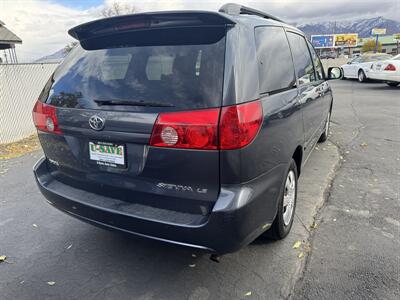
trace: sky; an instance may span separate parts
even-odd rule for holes
[[[0,0],[0,19],[11,30],[23,40],[23,44],[16,47],[19,61],[28,62],[50,54],[62,48],[73,40],[67,33],[68,29],[85,22],[96,19],[101,18],[101,10],[106,6],[111,4],[114,0]],[[330,21],[351,20],[379,16],[400,21],[400,0],[394,0],[272,0],[258,1],[238,0],[232,0],[267,12],[291,23],[307,23],[323,21]],[[228,0],[223,1],[215,0],[158,0],[115,0],[120,3],[127,3],[139,12],[161,10],[193,9],[210,10],[218,10],[224,3],[233,1]]]

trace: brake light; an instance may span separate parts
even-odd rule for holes
[[[32,116],[33,114],[33,120],[34,124],[38,130],[58,134],[62,133],[60,129],[58,124],[58,120],[56,114],[56,107],[40,102],[42,101],[37,101],[33,109]]]
[[[160,147],[183,148],[212,150],[217,149],[218,143],[217,134],[217,130],[219,114],[219,109],[207,109],[205,110],[201,110],[184,112],[162,113],[159,115],[154,127],[150,142],[150,145]]]
[[[223,107],[221,113],[221,118],[219,127],[220,129],[220,149],[224,150],[241,148],[251,143],[257,134],[262,123],[262,118],[263,116],[261,103],[259,101],[255,101],[244,104],[226,107]]]
[[[392,64],[388,64],[385,68],[384,70],[387,71],[396,71],[396,67]]]
[[[256,101],[227,107],[220,109],[211,109],[183,112],[161,113],[158,117],[153,129],[152,135],[150,139],[150,145],[158,147],[180,148],[210,150],[220,149],[224,150],[239,149],[249,144],[256,136],[262,123],[262,109],[260,101]]]

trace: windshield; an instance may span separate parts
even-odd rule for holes
[[[49,93],[48,102],[56,106],[79,108],[90,108],[95,109],[105,105],[130,105],[172,107],[186,109],[215,107],[221,105],[223,77],[225,44],[225,38],[223,37],[217,41],[209,44],[171,45],[137,46],[86,51],[79,46],[74,49],[54,75],[54,82]]]

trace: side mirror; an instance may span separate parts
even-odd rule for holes
[[[330,80],[341,79],[343,76],[343,72],[341,68],[337,67],[329,67],[328,70],[328,80]]]

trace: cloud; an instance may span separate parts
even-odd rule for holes
[[[62,48],[73,39],[68,36],[67,31],[70,28],[81,23],[94,19],[96,15],[96,9],[81,10],[69,8],[47,1],[38,1],[2,0],[0,3],[0,19],[6,24],[7,28],[11,30],[23,40],[23,44],[15,46],[20,61],[30,61],[52,53]]]
[[[0,0],[0,20],[6,23],[7,27],[20,37],[23,41],[23,45],[17,45],[17,53],[20,61],[30,61],[52,53],[62,48],[73,39],[67,34],[67,30],[74,26],[100,17],[100,12],[103,6],[93,7],[88,9],[76,8],[66,7],[55,2],[58,0]],[[234,0],[235,1],[268,12],[289,22],[296,23],[306,23],[324,20],[358,19],[366,17],[379,16],[400,20],[400,0],[336,0],[332,1],[316,0],[268,0],[264,1]],[[136,7],[139,12],[145,11],[191,9],[196,10],[217,10],[225,3],[231,1],[209,0],[118,0],[116,2],[127,3]],[[105,0],[105,5],[112,3],[115,0]],[[76,0],[77,3],[85,0]]]
[[[396,0],[335,0],[331,1],[321,0],[267,0],[263,1],[245,0],[238,0],[233,2],[235,2],[261,10],[277,16],[290,22],[304,22],[328,20],[338,20],[382,16],[400,21],[400,1]],[[197,0],[160,0],[156,1],[152,0],[121,0],[118,2],[128,3],[137,7],[139,11],[186,9],[196,9],[217,10],[224,4],[232,1],[226,0],[224,1],[206,0],[201,1]],[[111,3],[115,0],[106,0],[105,3]]]

